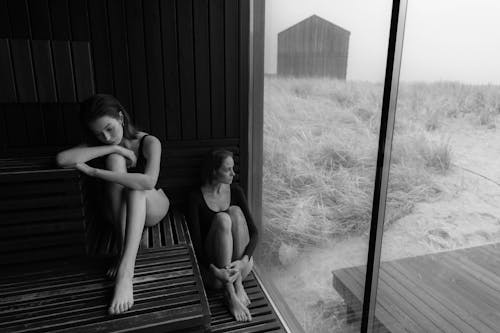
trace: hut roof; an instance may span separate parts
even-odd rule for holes
[[[347,30],[327,20],[322,18],[315,14],[312,15],[302,20],[297,23],[278,33],[278,35],[286,32],[293,29],[298,26],[301,25],[307,21],[311,20],[315,20],[319,21],[323,23],[326,23],[336,30],[340,30],[345,33],[349,35],[350,35],[350,31]]]

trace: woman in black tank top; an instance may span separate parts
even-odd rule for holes
[[[144,226],[156,225],[168,213],[169,201],[163,190],[155,188],[160,170],[161,150],[161,143],[156,137],[137,130],[130,121],[128,114],[115,97],[98,93],[83,102],[80,114],[81,125],[85,136],[85,142],[77,146],[61,152],[57,155],[57,164],[64,168],[74,167],[88,176],[103,179],[106,183],[106,190],[110,203],[110,213],[119,239],[119,255],[116,262],[108,271],[108,276],[115,279],[114,295],[109,308],[110,314],[118,314],[126,311],[134,304],[132,279],[134,274],[135,261]],[[100,157],[105,158],[105,168],[90,167],[87,162]]]
[[[252,217],[243,191],[239,185],[233,183],[234,173],[234,162],[232,153],[226,150],[220,149],[213,151],[205,158],[202,169],[202,185],[191,193],[189,200],[188,223],[193,244],[200,267],[205,285],[210,288],[224,289],[227,303],[230,312],[237,321],[251,321],[251,314],[248,308],[250,300],[245,291],[242,282],[253,268],[253,253],[256,247],[258,239],[258,231]]]

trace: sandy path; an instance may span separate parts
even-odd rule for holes
[[[454,167],[448,175],[435,178],[444,192],[435,202],[426,202],[417,204],[412,213],[393,223],[384,234],[384,241],[382,251],[382,260],[388,260],[500,241],[500,187],[493,182],[500,183],[500,132],[493,129],[477,129],[463,124],[451,124],[439,134],[449,140],[453,150]],[[342,302],[332,287],[332,270],[366,263],[368,237],[366,235],[343,240],[335,240],[321,249],[313,249],[302,254],[298,261],[279,271],[274,272],[275,282],[300,320],[305,319],[306,331],[322,331],[334,322],[335,316],[328,312],[334,305]],[[315,318],[329,322],[324,326],[315,324]],[[490,178],[491,182],[477,174]]]

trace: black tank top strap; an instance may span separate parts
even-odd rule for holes
[[[140,140],[139,146],[138,149],[138,155],[144,158],[143,149],[142,151],[143,147],[143,144],[145,137],[149,136],[149,134],[147,134],[143,136]]]

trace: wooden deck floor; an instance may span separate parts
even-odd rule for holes
[[[403,259],[381,263],[377,296],[376,319],[385,327],[381,329],[396,332],[500,332],[500,243],[487,245]],[[333,271],[333,286],[344,298],[348,305],[359,307],[363,296],[365,276],[365,267],[354,267]]]

